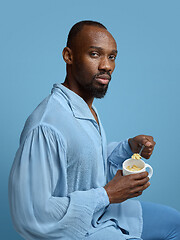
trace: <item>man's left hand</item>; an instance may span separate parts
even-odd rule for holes
[[[129,139],[128,142],[133,153],[139,153],[140,150],[143,145],[145,146],[141,154],[141,156],[147,159],[149,159],[153,151],[154,147],[156,143],[153,138],[152,136],[144,135],[139,135],[137,136]]]

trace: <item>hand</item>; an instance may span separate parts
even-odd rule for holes
[[[143,157],[147,159],[149,159],[152,154],[154,147],[156,143],[153,138],[152,136],[143,135],[139,135],[133,138],[130,138],[128,141],[129,144],[133,153],[139,153],[139,152],[141,148],[143,144],[145,147],[142,152],[141,155]]]
[[[141,195],[144,190],[150,186],[150,184],[147,172],[137,173],[139,174],[133,174],[125,176],[122,176],[122,170],[118,170],[115,176],[114,177],[104,188],[106,191],[108,195],[110,203],[120,203],[130,198],[136,197]]]

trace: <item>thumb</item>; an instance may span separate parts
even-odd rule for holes
[[[122,176],[123,176],[123,171],[119,169],[116,174]]]
[[[150,139],[145,138],[142,142],[142,143],[145,147],[149,147],[153,144],[148,140]]]

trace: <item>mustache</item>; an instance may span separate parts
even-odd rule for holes
[[[110,72],[101,72],[99,73],[95,75],[94,74],[94,79],[96,78],[100,78],[109,79],[107,80],[111,81],[111,76]]]

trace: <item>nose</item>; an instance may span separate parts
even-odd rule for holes
[[[113,69],[112,64],[108,58],[108,57],[103,56],[105,57],[101,58],[100,62],[99,63],[99,70],[104,70],[102,71],[110,72],[111,73]]]

